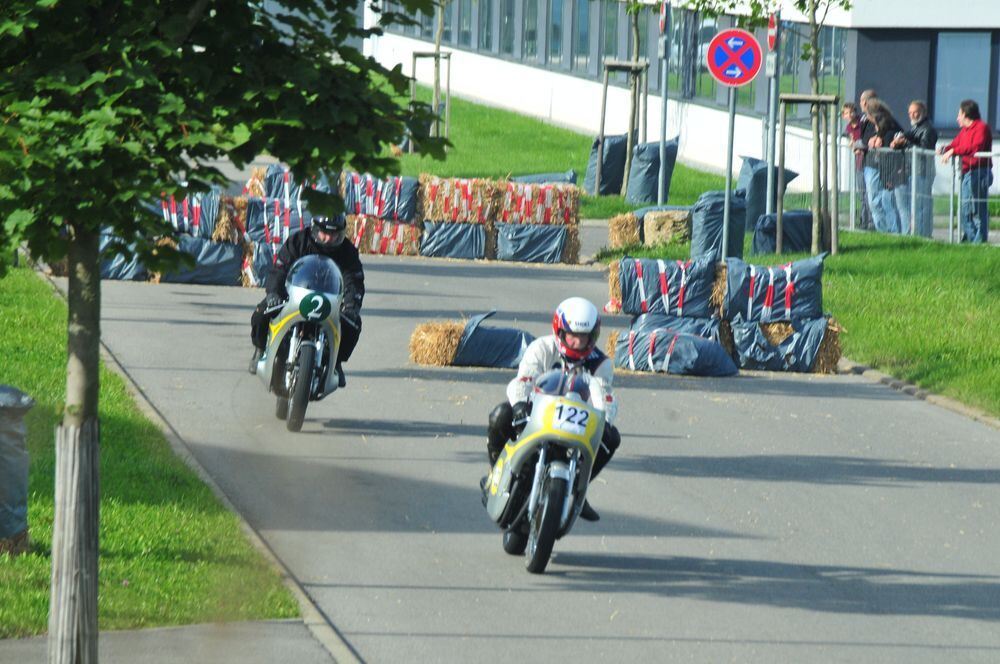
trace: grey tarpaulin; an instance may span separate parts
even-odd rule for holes
[[[130,260],[118,253],[112,253],[112,247],[117,243],[114,234],[102,231],[100,238],[100,250],[101,254],[100,275],[102,279],[125,280],[146,280],[148,276],[147,269],[142,264],[135,253],[136,247],[134,243],[127,245],[128,250],[132,253]]]
[[[715,261],[709,256],[695,258],[686,261],[647,259],[636,259],[626,256],[619,261],[619,281],[622,298],[621,307],[622,313],[633,315],[648,313],[665,313],[679,316],[709,318],[712,314],[710,299],[715,277]]]
[[[746,202],[746,232],[753,230],[759,217],[765,213],[767,196],[767,162],[749,156],[741,156],[742,162],[741,170],[737,182],[736,189],[745,191]],[[785,186],[799,174],[785,168],[784,182]],[[775,205],[780,196],[777,192],[778,172],[776,165],[774,170],[775,194],[775,199],[771,202]]]
[[[808,210],[793,210],[783,212],[783,251],[792,252],[809,251],[811,247],[812,231],[812,213]],[[751,253],[756,254],[771,254],[776,252],[777,219],[775,214],[761,215],[755,226]]]
[[[680,317],[671,315],[656,313],[638,315],[633,318],[630,329],[637,331],[649,331],[655,329],[667,329],[694,335],[714,341],[719,341],[719,333],[721,320],[717,318]]]
[[[279,164],[272,164],[267,167],[264,180],[264,186],[265,196],[269,198],[284,198],[284,176],[287,169],[283,166]],[[294,183],[290,181],[289,184],[290,190],[294,188]],[[292,199],[295,195],[295,191],[291,191]],[[289,172],[289,179],[291,177]]]
[[[605,135],[604,140],[604,148],[602,157],[601,189],[599,193],[603,195],[614,194],[620,194],[623,182],[627,148],[626,135]],[[584,192],[594,195],[598,147],[601,139],[595,137],[590,154],[584,182]]]
[[[708,255],[719,261],[722,256],[722,246],[725,191],[710,191],[702,194],[691,209],[692,232],[691,257]],[[743,257],[744,229],[746,217],[746,202],[743,196],[735,192],[731,197],[730,210],[730,220],[728,256]]]
[[[246,216],[246,231],[250,238],[255,242],[264,242],[266,238],[264,210],[265,203],[264,199],[256,197],[247,197]]]
[[[246,228],[248,236],[255,242],[267,241],[277,234],[277,238],[284,237],[286,221],[288,235],[311,226],[311,217],[303,206],[300,217],[300,210],[294,198],[286,216],[283,199],[251,197],[247,197],[246,218]]]
[[[649,142],[636,145],[630,167],[628,185],[625,199],[627,203],[634,204],[648,203],[657,201],[658,193],[658,179],[660,167],[659,142]],[[666,140],[666,164],[663,175],[665,201],[669,200],[669,189],[678,149],[678,138]]]
[[[772,345],[766,338],[761,330],[758,322],[732,321],[732,327],[735,346],[741,368],[748,369],[782,371],[811,372],[827,329],[827,319],[823,317],[813,319],[792,320],[793,334],[777,346]]]
[[[29,459],[26,443],[26,427],[23,419],[28,410],[34,406],[34,399],[15,388],[7,385],[0,385],[0,539],[9,539],[27,529],[27,506]]]
[[[568,229],[562,225],[514,224],[497,223],[497,259],[507,261],[557,263],[562,259]]]
[[[645,239],[644,220],[647,213],[661,211],[686,211],[690,212],[692,206],[671,205],[665,204],[663,205],[656,205],[639,208],[632,213],[637,219],[640,242],[645,243]]]
[[[736,365],[719,343],[696,335],[663,328],[638,330],[632,329],[619,334],[616,346],[614,362],[616,367],[637,371],[660,372],[681,375],[708,376],[729,376],[739,373]]]
[[[434,222],[424,221],[424,233],[421,240],[420,252],[421,256],[475,259],[485,258],[485,227],[480,224]]]
[[[492,311],[487,313],[474,316],[467,322],[458,346],[453,364],[457,366],[475,366],[505,368],[517,368],[525,348],[535,339],[531,334],[514,328],[494,328],[481,326],[481,322],[497,313]]]
[[[573,168],[568,171],[561,173],[544,173],[513,176],[509,179],[514,182],[530,184],[576,184],[577,180],[577,173]]]
[[[345,208],[348,214],[363,214],[397,222],[413,223],[417,216],[417,202],[419,190],[419,182],[417,178],[405,176],[391,176],[384,180],[380,180],[368,174],[350,172],[345,175],[345,190],[344,194]]]
[[[200,214],[197,236],[208,239],[211,238],[215,230],[221,202],[221,194],[217,189],[199,196]],[[190,232],[195,235],[193,227]]]
[[[258,286],[263,285],[274,264],[274,252],[271,245],[262,241],[260,242],[255,242],[253,246],[253,255],[252,264],[253,278]]]
[[[727,284],[724,308],[724,314],[727,319],[734,320],[738,317],[745,321],[769,322],[819,318],[823,315],[822,300],[822,283],[823,263],[826,253],[817,256],[780,266],[769,267],[752,265],[735,258],[727,259]]]
[[[242,249],[239,245],[227,243],[216,243],[208,240],[182,235],[178,240],[178,250],[194,257],[195,265],[191,267],[182,267],[172,272],[163,273],[161,282],[216,285],[239,285],[242,265]]]

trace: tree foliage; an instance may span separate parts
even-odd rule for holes
[[[431,114],[427,105],[408,106],[401,102],[408,82],[399,67],[387,69],[348,43],[381,31],[359,27],[351,0],[285,0],[254,3],[238,0],[5,0],[0,9],[0,251],[26,242],[33,254],[54,259],[66,255],[69,223],[85,228],[111,227],[119,237],[148,240],[165,230],[153,216],[136,214],[137,204],[164,191],[203,190],[223,177],[208,161],[227,157],[239,167],[265,152],[286,161],[301,181],[322,171],[335,172],[347,165],[378,174],[396,171],[397,164],[382,148],[410,130],[422,152],[441,155],[441,142],[419,135]],[[312,208],[329,210],[341,204],[337,198],[308,191]],[[157,263],[148,241],[142,241],[139,252],[151,267]],[[430,9],[430,0],[402,0],[406,10]],[[401,15],[386,13],[382,24],[400,20]]]

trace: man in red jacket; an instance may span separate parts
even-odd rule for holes
[[[953,141],[940,149],[944,163],[956,154],[961,157],[962,182],[960,200],[960,215],[963,226],[963,241],[986,244],[988,235],[988,190],[993,181],[991,157],[975,157],[977,153],[992,151],[992,135],[990,127],[981,119],[978,104],[972,100],[965,100],[960,103],[957,119],[960,131]]]

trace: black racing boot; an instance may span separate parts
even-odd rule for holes
[[[581,519],[591,522],[597,522],[600,518],[599,514],[589,505],[589,501],[585,500],[585,501],[579,515]]]
[[[262,351],[258,348],[254,347],[253,353],[249,365],[248,369],[250,374],[254,375],[257,373],[257,369],[258,363],[262,355]]]
[[[335,370],[337,374],[338,378],[338,387],[342,388],[346,387],[346,377],[341,362],[337,362],[335,366]]]

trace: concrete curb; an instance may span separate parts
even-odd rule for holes
[[[837,371],[841,374],[847,374],[860,375],[874,382],[883,384],[893,389],[956,413],[1000,430],[1000,420],[981,410],[967,405],[950,398],[927,391],[913,384],[876,370],[866,365],[855,362],[847,358],[842,357],[838,364]]]
[[[334,626],[329,618],[314,601],[295,576],[285,565],[250,523],[245,519],[222,489],[195,457],[184,440],[169,422],[160,413],[102,340],[100,344],[101,357],[106,366],[122,378],[128,391],[140,409],[162,432],[176,455],[206,484],[227,510],[235,515],[243,531],[251,543],[278,572],[284,584],[292,593],[299,605],[303,622],[315,638],[335,662],[352,663],[363,661],[360,656],[347,642]],[[65,299],[65,295],[51,277],[36,270],[36,274],[47,281],[57,295]]]

